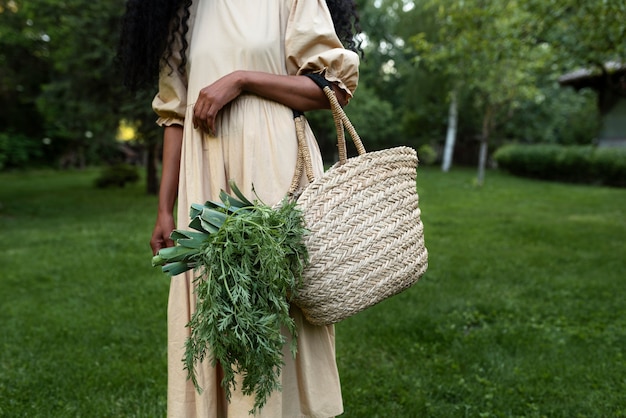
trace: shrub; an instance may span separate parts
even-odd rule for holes
[[[592,146],[563,146],[559,151],[556,157],[556,179],[571,182],[593,182],[591,166],[591,160],[594,150]]]
[[[419,162],[425,165],[431,165],[435,163],[437,158],[437,154],[433,147],[429,144],[425,144],[420,146],[417,152],[419,158]]]
[[[139,174],[136,168],[128,164],[117,164],[106,168],[105,168],[95,182],[96,187],[100,188],[115,187],[124,187],[126,183],[133,183],[139,181]]]
[[[29,162],[34,160],[41,156],[40,141],[18,133],[8,132],[0,132],[0,170],[10,168],[21,168],[27,166]]]
[[[498,166],[516,175],[527,177],[553,179],[554,175],[553,166],[559,152],[559,146],[542,144],[540,145],[526,146],[508,145],[498,149],[494,155],[494,159],[498,164]]]
[[[515,175],[548,180],[555,180],[568,182],[602,184],[613,186],[626,187],[626,149],[614,148],[595,148],[591,146],[569,146],[541,144],[537,145],[521,145],[514,144],[503,146],[494,153],[494,159],[500,168]]]
[[[620,187],[626,187],[626,148],[598,148],[591,159],[591,170],[594,177],[598,179],[603,184]]]

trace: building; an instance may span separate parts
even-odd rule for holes
[[[598,105],[601,117],[601,129],[597,138],[597,146],[619,146],[626,147],[626,64],[619,62],[607,62],[603,68],[585,69],[578,70],[560,77],[558,82],[563,86],[572,87],[577,90],[584,88],[590,88],[598,92]]]

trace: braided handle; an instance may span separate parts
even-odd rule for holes
[[[354,144],[359,155],[365,154],[366,152],[361,139],[345,112],[339,103],[330,83],[320,74],[306,74],[306,76],[312,79],[317,85],[321,87],[329,100],[337,134],[337,141],[339,160],[339,165],[344,164],[347,160],[347,153],[345,137],[345,130],[347,130]],[[299,188],[300,180],[304,171],[306,171],[307,179],[311,184],[314,180],[311,157],[306,141],[304,133],[304,115],[298,114],[294,118],[298,143],[298,155],[295,171],[289,191],[289,195],[295,195]]]

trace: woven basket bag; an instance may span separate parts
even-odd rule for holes
[[[426,272],[428,255],[425,245],[416,184],[417,154],[412,148],[398,147],[366,153],[360,138],[339,104],[329,83],[321,76],[311,75],[312,79],[323,89],[330,102],[338,138],[339,162],[317,179],[312,174],[310,156],[303,134],[304,116],[295,117],[299,144],[299,158],[290,192],[297,197],[297,206],[303,211],[306,228],[310,231],[305,239],[311,262],[304,272],[304,284],[293,302],[301,308],[308,321],[317,325],[336,323],[403,291],[413,285]],[[347,158],[344,127],[351,136],[359,156]],[[310,182],[303,190],[298,190],[303,171]]]

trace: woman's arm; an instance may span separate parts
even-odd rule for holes
[[[280,75],[254,71],[236,71],[223,77],[200,91],[198,99],[195,104],[193,122],[195,128],[199,128],[210,134],[214,133],[216,116],[222,107],[244,92],[251,93],[282,104],[296,110],[305,111],[317,109],[329,108],[329,102],[322,90],[311,80],[307,77],[302,76]],[[345,105],[347,101],[347,93],[336,86],[335,91],[340,104]]]
[[[327,97],[318,86],[307,77],[299,76],[283,76],[260,72],[245,71],[241,75],[243,91],[249,92],[283,104],[293,109],[304,111],[328,108],[330,107]],[[341,105],[344,106],[347,102],[346,92],[335,86],[335,92]]]
[[[164,132],[163,147],[162,171],[159,195],[157,218],[150,243],[154,255],[162,248],[173,246],[174,244],[170,237],[171,232],[175,229],[175,224],[173,211],[177,196],[183,133],[182,126],[177,125],[165,126]]]

